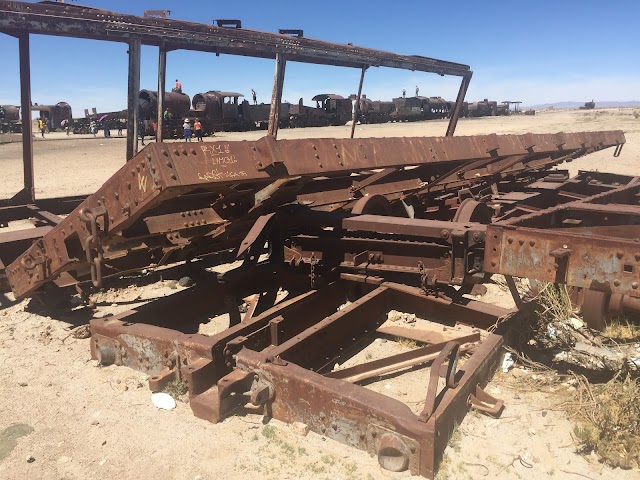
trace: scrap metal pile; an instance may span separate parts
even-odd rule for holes
[[[62,285],[90,281],[101,287],[105,278],[125,271],[203,257],[230,249],[244,263],[227,273],[200,280],[194,287],[118,315],[91,321],[91,354],[103,364],[125,365],[147,373],[154,391],[177,379],[187,382],[191,406],[196,415],[217,423],[238,409],[252,409],[287,422],[302,422],[316,432],[376,455],[384,468],[432,477],[454,427],[471,407],[498,415],[503,405],[482,390],[498,361],[502,337],[483,331],[511,312],[462,296],[494,273],[558,282],[611,294],[637,296],[640,257],[637,247],[638,202],[640,183],[636,177],[582,171],[575,179],[552,167],[604,148],[621,149],[626,139],[621,131],[602,132],[419,138],[274,140],[271,136],[255,141],[149,145],[7,268],[9,284],[17,296],[35,295],[48,281]],[[402,402],[358,385],[384,375],[430,365],[422,411],[415,412]],[[424,347],[342,369],[334,369],[381,335],[412,339]],[[413,313],[426,320],[414,329],[384,324],[390,309]],[[198,334],[198,323],[222,312],[229,313],[229,327],[212,336]],[[243,316],[238,308],[245,301],[250,305]]]
[[[483,391],[499,360],[502,337],[490,328],[514,312],[470,299],[464,295],[495,273],[505,275],[518,304],[513,276],[570,284],[586,309],[595,312],[637,306],[640,262],[640,177],[581,171],[574,179],[554,167],[608,147],[617,156],[626,140],[622,131],[453,137],[472,73],[467,65],[271,33],[122,14],[73,5],[0,0],[0,31],[18,37],[22,110],[30,119],[30,34],[58,35],[128,43],[127,163],[95,193],[85,198],[35,199],[31,124],[23,126],[24,190],[0,203],[0,227],[17,219],[31,219],[37,229],[0,232],[0,277],[18,298],[38,295],[46,288],[91,284],[98,289],[126,273],[186,261],[203,274],[192,287],[119,314],[91,320],[91,353],[102,365],[124,365],[149,374],[149,387],[156,392],[172,381],[186,382],[193,414],[216,423],[242,409],[289,422],[301,422],[314,432],[376,455],[382,468],[433,478],[449,438],[470,407],[498,416],[504,403]],[[360,105],[365,70],[380,66],[462,77],[445,137],[354,139],[355,113],[350,139],[276,140],[286,61],[346,66],[362,70],[355,105]],[[159,47],[158,92],[165,92],[166,51],[182,49],[274,59],[276,68],[267,137],[252,142],[162,143],[162,115],[158,115],[157,141],[137,153],[139,115],[140,45]],[[373,388],[378,380],[425,371],[423,400],[412,407]],[[359,355],[378,337],[415,341],[416,347],[382,358]],[[199,332],[199,325],[226,312],[229,325],[210,336]],[[389,323],[387,314],[393,309],[419,318],[412,327]],[[204,268],[230,260],[242,259],[240,266],[216,276]],[[165,98],[159,95],[156,112],[164,112]]]

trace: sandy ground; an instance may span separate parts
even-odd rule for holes
[[[26,309],[27,301],[14,303],[9,296],[0,299],[0,479],[83,479],[87,478],[122,479],[306,478],[347,479],[408,478],[408,473],[396,474],[382,470],[374,457],[312,433],[301,437],[291,426],[255,415],[232,417],[217,426],[194,418],[187,403],[180,402],[174,411],[158,411],[152,404],[144,375],[123,367],[101,368],[89,359],[89,340],[68,336],[71,328],[86,323],[93,313],[85,309],[37,314]],[[572,436],[572,424],[557,405],[569,396],[573,387],[568,384],[540,389],[523,388],[522,378],[533,375],[519,370],[497,374],[487,391],[505,400],[507,406],[500,420],[473,413],[468,415],[451,442],[438,479],[488,478],[493,479],[639,479],[639,472],[607,469],[591,455],[580,455]],[[634,162],[640,147],[640,122],[629,108],[586,112],[572,111],[547,112],[531,117],[462,119],[457,134],[548,132],[624,129],[628,142],[619,158],[613,159],[612,150],[595,154],[568,165],[573,174],[580,169],[596,169],[629,174],[640,173]],[[73,195],[95,191],[124,161],[125,139],[84,138],[54,133],[44,140],[35,139],[37,196]],[[125,310],[148,299],[176,292],[175,281],[153,278],[142,286],[132,286],[96,294],[98,317]],[[418,410],[425,392],[428,370],[417,370],[405,376],[372,383],[368,388],[387,393]],[[357,136],[442,135],[447,125],[443,121],[417,123],[357,126]],[[0,163],[3,174],[0,199],[11,195],[21,188],[20,144],[0,144]],[[349,136],[349,126],[280,131],[280,138]],[[407,345],[376,341],[358,356],[400,353]],[[509,307],[512,303],[507,292],[492,284],[483,300]],[[217,140],[257,139],[263,132],[218,134]],[[224,327],[224,318],[211,321],[214,331]]]

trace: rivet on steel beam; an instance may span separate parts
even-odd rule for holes
[[[510,238],[510,236],[507,240],[508,243],[511,244],[513,243],[513,238]]]
[[[519,245],[522,246],[524,245],[524,240],[520,239],[522,240],[519,240]]]
[[[441,233],[441,235],[443,239],[447,239],[449,236],[449,231],[445,230],[442,230]]]
[[[131,189],[131,183],[129,182],[127,182],[127,187],[130,191]]]
[[[616,256],[617,256],[618,259],[622,259],[624,255],[623,254],[622,252],[617,252]]]
[[[491,262],[492,267],[495,267],[496,266],[496,262],[494,261]]]
[[[323,168],[323,164],[321,163],[318,164],[319,168]]]
[[[174,149],[173,152],[175,155],[179,155],[179,153],[177,149]]]
[[[638,282],[633,282],[631,285],[633,289],[637,289],[638,287]]]
[[[146,160],[151,160],[151,155],[152,154],[148,153],[144,156],[148,159]]]
[[[176,180],[177,178],[175,174],[171,174],[170,178],[173,180]]]
[[[170,161],[167,161],[166,164],[167,167],[172,168],[172,165]]]
[[[615,281],[614,279],[614,286],[619,287],[621,283],[617,278]]]
[[[119,198],[119,193],[117,192],[115,192],[114,196],[117,201]]]
[[[140,172],[140,167],[138,164],[136,167],[136,171],[139,172]]]
[[[137,206],[139,203],[139,201],[136,197],[134,200],[134,204]]]
[[[131,173],[134,177],[136,174],[136,173],[135,169],[132,168],[131,171]]]
[[[168,156],[169,155],[167,150],[162,150],[162,153],[164,156]]]
[[[536,242],[532,240],[529,242],[529,244],[531,247],[535,246]]]
[[[196,155],[197,154],[195,149],[193,148],[190,150],[193,155]]]
[[[181,217],[185,217],[186,214],[183,212],[181,212]]]

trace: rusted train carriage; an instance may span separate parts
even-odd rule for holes
[[[65,102],[59,102],[54,105],[38,105],[36,104],[31,107],[33,111],[39,111],[39,117],[47,124],[49,125],[54,129],[63,127],[62,121],[71,122],[72,120],[72,110],[70,105]]]

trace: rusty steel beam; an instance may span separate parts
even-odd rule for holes
[[[278,130],[280,108],[283,88],[286,65],[286,56],[281,53],[277,53],[275,61],[275,68],[274,79],[268,125],[268,135],[276,138]]]
[[[129,40],[128,59],[128,81],[127,112],[127,134],[126,161],[131,160],[138,151],[139,119],[138,97],[140,89],[140,65],[141,43],[139,38],[133,38]]]
[[[446,136],[453,136],[455,132],[461,111],[465,96],[469,86],[472,76],[473,72],[469,71],[463,76],[456,101],[446,132]]]
[[[158,56],[158,84],[157,107],[156,117],[157,121],[156,142],[163,142],[164,114],[164,109],[165,111],[164,103],[166,80],[166,60],[167,52],[166,47],[162,42],[159,47]]]
[[[54,35],[112,41],[129,42],[132,37],[140,38],[142,44],[158,46],[163,42],[171,49],[198,50],[216,53],[268,58],[275,58],[278,52],[285,54],[291,61],[353,67],[359,68],[363,65],[377,66],[461,76],[469,72],[469,66],[416,55],[402,55],[360,47],[247,29],[230,29],[206,24],[160,18],[150,18],[67,4],[33,3],[5,0],[0,0],[0,30],[9,32],[26,31],[37,34]]]
[[[351,127],[350,138],[354,138],[355,128],[358,116],[358,112],[360,108],[361,95],[362,91],[363,83],[365,74],[368,67],[363,65],[361,72],[359,84],[352,116],[352,123]]]
[[[292,202],[307,184],[303,183],[296,187],[283,186],[270,195],[270,201],[254,204],[253,194],[277,181],[302,177],[331,184],[336,176],[351,178],[350,174],[373,168],[394,168],[417,164],[421,167],[404,172],[409,175],[422,175],[420,168],[493,158],[497,161],[526,154],[535,145],[536,152],[547,158],[565,158],[569,153],[585,154],[592,150],[624,143],[623,132],[562,134],[560,144],[558,135],[531,135],[421,138],[276,140],[268,136],[255,142],[217,142],[199,146],[152,144],[119,171],[48,234],[9,266],[9,276],[15,293],[19,296],[27,294],[64,271],[92,271],[93,283],[98,285],[102,260],[121,256],[119,252],[129,248],[127,235],[120,232],[139,232],[136,244],[144,245],[145,228],[141,230],[140,222],[148,210],[189,200],[185,193],[205,189],[211,193],[195,197],[209,208],[215,199],[217,216],[232,222],[227,226],[216,226],[203,217],[185,218],[181,232],[156,227],[154,232],[170,234],[166,238],[177,252],[194,237],[207,238],[245,234],[262,209],[266,213],[280,202]],[[398,199],[408,185],[400,183],[396,186],[382,184],[383,191],[395,193],[389,198]],[[221,210],[227,197],[237,203],[233,209]],[[165,213],[178,213],[197,209],[190,205],[185,209]],[[344,191],[354,193],[350,179]],[[374,185],[368,185],[366,193],[375,193]],[[522,164],[518,168],[525,170],[532,167]],[[550,165],[548,159],[541,166]]]
[[[23,187],[24,194],[14,200],[17,201],[33,203],[35,199],[34,176],[33,149],[33,139],[31,113],[31,80],[30,57],[30,36],[27,32],[19,34],[19,51],[20,73],[22,136],[23,178],[24,178]]]

